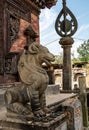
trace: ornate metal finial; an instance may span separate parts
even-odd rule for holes
[[[63,7],[58,16],[55,23],[55,27],[56,31],[58,34],[59,35],[62,37],[68,36],[72,36],[77,30],[77,25],[78,27],[77,21],[74,15],[73,14],[66,5],[66,0],[63,0]]]

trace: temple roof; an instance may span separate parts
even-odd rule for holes
[[[56,5],[56,2],[59,0],[32,0],[30,1],[35,3],[34,4],[38,6],[40,9],[44,9],[46,7],[50,9],[52,6]]]

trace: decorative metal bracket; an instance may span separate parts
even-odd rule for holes
[[[73,14],[66,5],[66,0],[63,0],[63,8],[60,12],[56,20],[55,25],[55,29],[59,36],[60,35],[62,37],[71,36],[77,31],[77,27],[78,27],[77,21],[74,15]]]

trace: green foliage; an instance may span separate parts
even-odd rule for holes
[[[80,60],[77,56],[77,59],[74,54],[74,52],[71,52],[72,60],[72,64],[77,63],[75,62],[80,62]]]
[[[61,64],[63,60],[63,57],[61,52],[60,54],[55,56],[55,62],[53,63],[57,64]]]
[[[89,39],[88,41],[81,44],[77,50],[78,54],[79,54],[78,59],[79,57],[80,61],[89,62]]]
[[[80,59],[78,58],[73,58],[72,60],[72,64],[80,62]]]

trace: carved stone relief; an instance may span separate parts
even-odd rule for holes
[[[21,52],[26,44],[26,38],[23,34],[23,31],[31,24],[25,20],[21,19],[20,20],[20,24],[19,28],[18,37],[17,38],[13,44],[10,48],[10,52]]]
[[[18,57],[18,53],[14,52],[12,52],[8,53],[8,54],[5,58],[5,73],[8,74],[16,74],[17,72],[17,67]]]
[[[11,46],[13,44],[18,37],[18,35],[20,24],[20,20],[11,15],[10,16],[10,38]]]
[[[10,69],[9,67],[5,68],[6,66],[10,66],[6,64],[8,64],[10,59],[6,58],[9,52],[18,52],[22,51],[22,50],[24,47],[26,43],[26,39],[23,35],[22,33],[25,29],[31,22],[31,13],[32,13],[36,16],[38,17],[40,12],[40,10],[35,4],[30,1],[32,0],[4,0],[6,1],[1,0],[0,3],[0,44],[1,42],[0,47],[0,74],[4,74],[6,69],[9,73],[8,69]],[[12,66],[11,64],[12,60],[11,59],[10,65]],[[24,26],[21,24],[25,23]],[[16,67],[15,65],[14,67]]]

